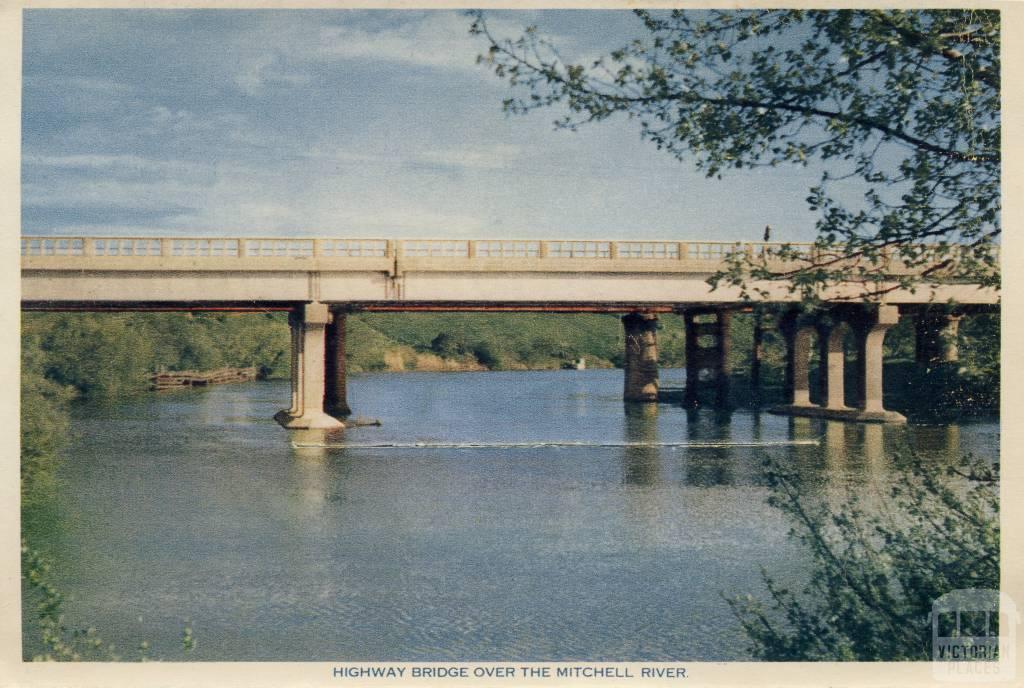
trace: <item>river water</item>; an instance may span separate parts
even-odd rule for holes
[[[767,503],[761,461],[771,456],[797,469],[808,488],[831,500],[855,489],[868,506],[883,504],[894,455],[908,444],[938,463],[962,451],[994,459],[998,452],[998,424],[889,427],[786,418],[739,409],[728,415],[664,405],[626,407],[621,400],[622,371],[587,371],[367,374],[350,377],[349,401],[357,415],[381,419],[382,427],[357,427],[340,434],[287,433],[271,417],[289,401],[288,382],[260,382],[132,398],[114,405],[78,405],[55,502],[29,536],[54,562],[54,584],[71,598],[65,605],[69,626],[92,626],[124,651],[147,639],[152,658],[208,660],[426,661],[431,660],[735,660],[749,658],[742,631],[721,595],[763,594],[759,567],[797,585],[808,569],[804,551],[787,537],[789,521]],[[186,624],[194,630],[195,650],[183,656],[181,633]],[[26,625],[25,654],[37,652],[36,632]],[[683,371],[662,370],[663,383],[682,380]]]

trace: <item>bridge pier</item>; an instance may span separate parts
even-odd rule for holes
[[[821,322],[817,325],[819,360],[819,383],[820,389],[818,403],[825,408],[837,410],[848,410],[845,400],[845,340],[849,325],[841,319],[837,322],[831,319]]]
[[[292,429],[309,429],[316,428],[327,429],[344,427],[341,422],[324,412],[325,382],[325,330],[330,321],[330,314],[326,304],[318,303],[304,304],[300,315],[297,311],[289,320],[292,327],[292,407],[277,413],[274,418],[283,426]]]
[[[659,374],[656,330],[657,326],[657,318],[655,314],[629,313],[622,318],[625,334],[624,385],[624,402],[657,402],[658,398]]]
[[[885,333],[898,322],[899,312],[896,306],[879,306],[874,309],[838,309],[827,315],[828,319],[808,324],[797,312],[791,312],[779,322],[787,344],[787,373],[786,382],[790,403],[771,409],[773,413],[865,422],[907,422],[902,414],[884,409],[883,401],[883,345]],[[844,382],[845,362],[844,342],[847,328],[852,328],[856,338],[860,398],[856,408],[846,407]],[[820,404],[810,403],[808,371],[812,337],[816,330],[819,341],[821,387]]]
[[[924,364],[949,363],[958,361],[959,355],[957,340],[959,325],[962,316],[958,314],[934,313],[921,309],[915,315],[915,359],[917,363]]]
[[[781,318],[779,325],[786,345],[786,366],[785,385],[790,407],[811,407],[809,372],[809,367],[811,347],[811,338],[814,332],[814,328],[801,323],[796,312],[790,312]]]
[[[752,403],[758,408],[761,404],[761,367],[764,354],[764,313],[762,307],[755,307],[753,315],[752,346],[750,365],[750,387]]]
[[[279,412],[279,415],[295,416],[300,414],[299,391],[299,377],[298,373],[301,369],[301,314],[296,311],[288,311],[288,321],[290,333],[290,365],[289,369],[291,392],[291,406],[285,411]]]
[[[878,306],[874,314],[866,314],[854,327],[857,340],[859,371],[863,393],[860,409],[861,420],[874,420],[884,422],[906,422],[906,418],[898,413],[885,410],[883,404],[883,347],[885,332],[899,322],[899,312],[896,306]]]
[[[714,405],[720,409],[729,406],[729,389],[731,369],[729,361],[731,313],[725,309],[708,309],[688,309],[683,312],[686,334],[686,387],[684,405],[691,408],[700,405],[700,390],[708,385],[713,389],[715,398]],[[701,372],[707,372],[708,380],[701,380]],[[713,321],[706,321],[710,317],[714,317]]]
[[[326,412],[331,416],[344,418],[351,415],[351,410],[347,402],[346,329],[346,313],[334,310],[331,315],[331,320],[326,329],[325,391],[324,403]]]

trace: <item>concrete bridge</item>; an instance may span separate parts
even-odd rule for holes
[[[623,313],[626,342],[624,397],[627,401],[656,402],[658,394],[656,325],[658,313],[682,313],[686,319],[687,403],[698,404],[703,387],[712,387],[719,402],[728,398],[730,312],[751,306],[735,287],[712,290],[706,280],[739,250],[779,274],[799,266],[800,260],[781,261],[777,254],[783,244],[699,241],[329,239],[84,237],[22,237],[22,306],[23,310],[288,310],[292,333],[292,404],[276,418],[289,428],[338,428],[349,411],[345,398],[344,314],[355,311],[510,311]],[[864,421],[900,421],[904,417],[884,409],[882,395],[882,345],[886,331],[904,314],[916,318],[919,360],[955,359],[951,334],[963,312],[997,305],[998,292],[974,284],[930,282],[911,290],[899,288],[895,278],[914,271],[889,258],[884,267],[894,280],[880,297],[866,298],[864,284],[850,281],[822,295],[844,302],[811,321],[797,311],[799,298],[784,281],[765,281],[751,286],[765,294],[759,298],[784,310],[778,322],[788,347],[787,386],[790,402],[780,412]],[[856,406],[846,407],[843,380],[847,329],[857,340],[858,391]],[[808,366],[813,339],[819,342],[823,387],[820,405],[810,403]],[[810,244],[785,244],[809,259],[819,258]],[[755,333],[754,369],[758,370],[760,325]]]

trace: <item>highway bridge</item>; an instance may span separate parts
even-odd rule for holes
[[[627,401],[654,402],[658,394],[656,325],[658,313],[683,313],[687,326],[687,399],[696,404],[702,384],[714,386],[727,398],[730,313],[751,306],[736,287],[711,288],[707,280],[738,251],[779,275],[822,257],[811,244],[643,240],[520,240],[214,237],[26,237],[21,238],[21,302],[23,310],[178,310],[289,311],[292,331],[292,404],[277,419],[288,428],[340,427],[348,409],[345,397],[344,318],[353,311],[509,311],[622,313],[626,336],[624,397]],[[951,335],[962,313],[998,306],[998,291],[982,285],[931,280],[911,290],[898,286],[898,277],[915,272],[892,257],[884,257],[884,272],[893,279],[873,297],[862,282],[852,281],[829,288],[823,298],[843,301],[824,317],[810,321],[796,310],[800,297],[785,280],[766,280],[748,286],[759,299],[784,309],[778,322],[788,346],[787,387],[791,401],[780,412],[863,421],[900,422],[902,415],[884,409],[882,397],[882,344],[885,332],[903,315],[916,317],[921,359],[955,357]],[[856,335],[859,386],[856,402],[848,407],[843,382],[846,327]],[[824,388],[821,405],[810,402],[808,375],[810,348],[818,340]]]

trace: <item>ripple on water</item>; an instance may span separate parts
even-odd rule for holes
[[[54,520],[39,538],[56,559],[60,585],[73,599],[68,618],[94,626],[123,647],[145,638],[169,660],[180,656],[181,624],[190,619],[198,642],[193,658],[207,660],[743,660],[746,640],[720,594],[763,594],[758,569],[763,565],[783,582],[798,584],[807,571],[801,549],[786,537],[787,521],[765,501],[761,462],[769,455],[796,469],[811,489],[832,500],[850,486],[869,496],[887,486],[891,453],[909,435],[936,459],[963,448],[996,456],[999,428],[994,424],[932,429],[840,427],[739,411],[727,418],[662,405],[643,414],[626,413],[621,400],[621,371],[351,376],[350,402],[359,415],[382,419],[382,428],[356,427],[314,446],[296,448],[271,418],[289,399],[288,382],[265,382],[130,399],[119,405],[78,407]],[[346,448],[337,446],[417,443],[435,446]]]

